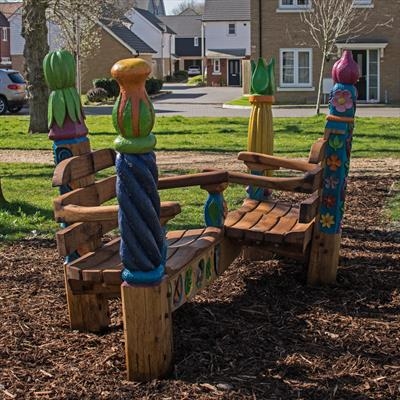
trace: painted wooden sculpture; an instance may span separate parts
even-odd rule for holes
[[[87,137],[88,131],[85,122],[85,117],[82,108],[80,98],[75,86],[76,81],[75,76],[76,70],[75,65],[75,61],[71,53],[65,50],[52,52],[47,54],[43,61],[43,66],[45,79],[51,91],[48,104],[48,116],[49,138],[54,141],[53,147],[55,163],[57,164],[63,160],[72,156],[83,154],[90,152],[90,144]]]
[[[251,94],[249,98],[252,108],[248,128],[248,134],[247,151],[271,155],[273,154],[273,129],[272,106],[274,102],[275,85],[274,68],[275,61],[273,59],[267,64],[263,58],[259,58],[257,63],[251,62],[252,69],[251,86]],[[271,194],[268,190],[250,186],[247,189],[249,197],[256,200],[262,200],[267,198]],[[251,173],[257,175],[270,175],[271,171],[251,169]]]
[[[316,220],[312,244],[308,276],[309,284],[333,283],[336,279],[336,274],[339,258],[342,225],[345,203],[345,196],[350,163],[351,150],[356,107],[357,91],[354,85],[360,76],[358,66],[353,59],[351,51],[344,51],[343,55],[334,65],[332,71],[332,77],[335,84],[331,91],[329,101],[329,113],[327,120],[324,137],[327,142],[325,153],[323,183],[320,210]]]

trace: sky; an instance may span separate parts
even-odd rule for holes
[[[164,4],[166,11],[166,15],[171,14],[171,11],[176,7],[183,1],[181,0],[164,0]]]

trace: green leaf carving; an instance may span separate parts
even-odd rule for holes
[[[131,138],[133,137],[132,114],[132,110],[131,99],[128,99],[125,105],[123,112],[122,120],[124,132],[122,136],[126,138]]]
[[[208,214],[210,218],[214,225],[217,225],[219,220],[220,214],[218,205],[215,201],[211,201],[208,208]]]
[[[338,136],[334,136],[329,139],[329,143],[330,147],[331,147],[336,151],[341,148],[343,147],[344,143]]]
[[[118,123],[118,112],[120,104],[121,99],[121,95],[119,95],[115,103],[114,104],[112,112],[112,121],[114,128],[119,135],[121,135],[121,132]]]
[[[68,89],[66,89],[63,90],[67,111],[70,118],[73,122],[77,122],[78,119],[76,113],[75,104],[75,100],[73,94]]]
[[[53,116],[54,112],[53,105],[55,92],[54,91],[50,93],[48,104],[48,124],[49,130],[53,121]]]
[[[56,90],[54,91],[53,104],[53,110],[54,118],[56,122],[59,127],[62,127],[66,116],[66,106],[64,96],[62,90]]]

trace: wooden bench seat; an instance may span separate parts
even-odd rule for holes
[[[102,248],[98,249],[94,252],[88,253],[76,260],[66,265],[67,279],[70,286],[74,294],[84,294],[105,293],[119,295],[120,290],[122,265],[119,252],[120,240],[120,236],[105,244]],[[167,255],[166,272],[168,276],[172,278],[179,274],[184,267],[202,254],[203,250],[219,243],[223,237],[223,232],[220,228],[208,227],[207,228],[173,231],[167,233],[168,250]]]
[[[307,223],[303,223],[299,222],[300,207],[280,201],[272,200],[262,202],[250,199],[246,199],[240,208],[229,213],[225,221],[225,235],[241,242],[245,245],[262,245],[263,248],[279,253],[284,253],[287,255],[298,254],[300,257],[306,253],[306,250],[311,240],[314,219]]]

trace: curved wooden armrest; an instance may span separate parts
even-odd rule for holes
[[[313,170],[305,172],[304,176],[298,177],[286,177],[282,178],[261,176],[238,172],[229,172],[229,182],[245,185],[253,185],[258,187],[262,187],[279,190],[303,193],[313,193],[321,186],[323,169],[319,166],[313,165]]]
[[[194,174],[189,174],[180,176],[164,177],[160,178],[158,182],[158,189],[164,189],[185,187],[196,186],[201,186],[214,185],[228,182],[228,173],[225,171],[210,171]]]
[[[240,152],[238,155],[238,159],[243,161],[247,165],[249,169],[254,170],[261,170],[271,169],[276,170],[281,168],[290,169],[298,171],[305,172],[311,171],[315,169],[315,164],[310,163],[306,161],[296,160],[290,159],[267,155],[261,153],[249,152]]]
[[[100,206],[81,206],[69,204],[55,210],[55,217],[56,221],[69,223],[80,222],[85,222],[106,221],[117,220],[119,207],[118,205]],[[178,202],[161,202],[160,213],[160,220],[163,225],[169,220],[181,212],[181,208]]]

